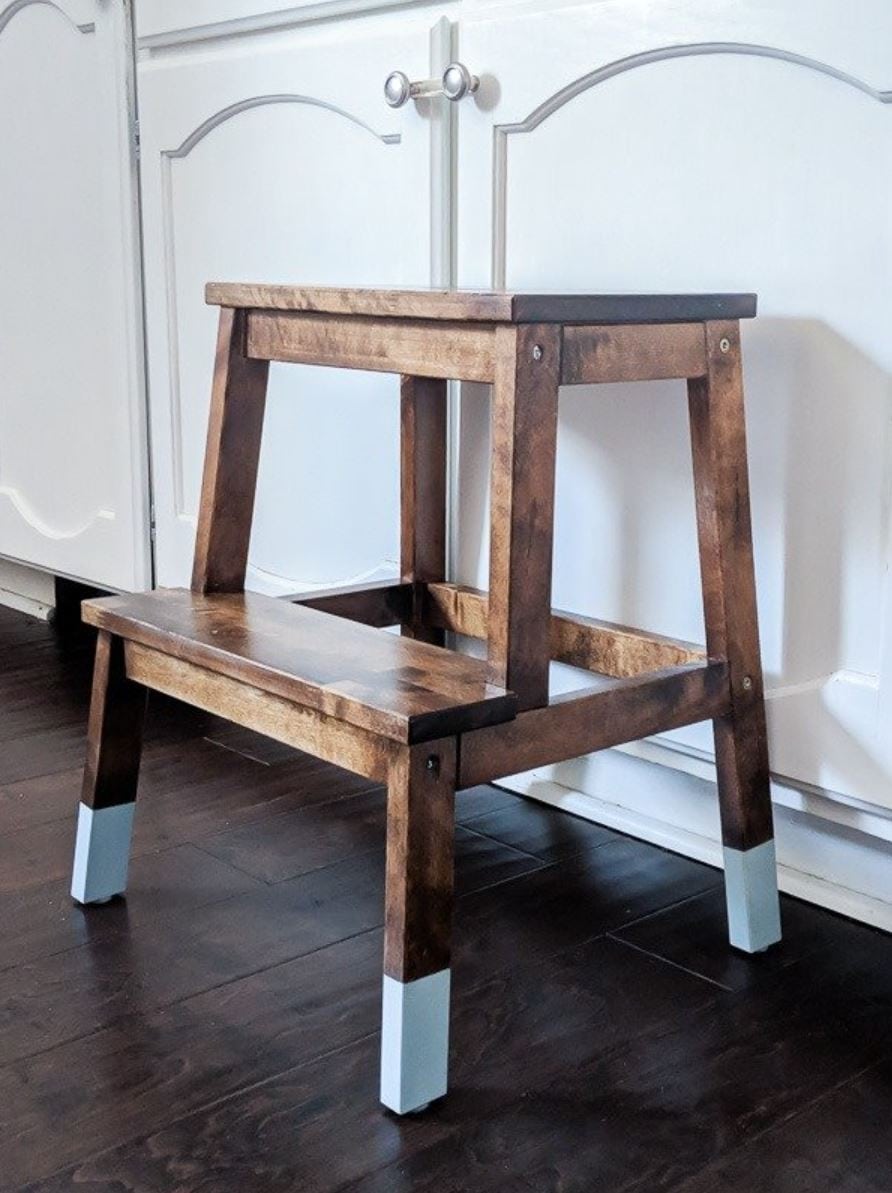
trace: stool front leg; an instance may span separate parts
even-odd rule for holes
[[[81,802],[79,808],[71,890],[72,898],[80,904],[100,903],[125,892],[141,751],[142,730],[146,699],[145,689],[125,677],[124,645],[121,639],[100,630],[97,643],[88,731],[88,744]]]
[[[386,901],[381,1056],[381,1103],[398,1114],[418,1111],[447,1092],[450,984],[450,959],[454,874],[454,798],[456,778],[456,742],[452,738],[401,749],[392,764],[388,783]]]
[[[729,667],[730,711],[715,722],[716,762],[721,817],[730,944],[750,953],[764,950],[781,939],[764,697],[757,614],[748,481],[744,404],[738,325],[732,321],[705,325],[707,374],[689,382],[689,401],[707,647],[711,657],[725,659]]]

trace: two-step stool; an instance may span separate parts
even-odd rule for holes
[[[780,938],[765,721],[754,586],[738,320],[756,313],[752,295],[623,296],[362,290],[211,284],[206,299],[222,307],[191,590],[166,590],[85,602],[84,618],[99,629],[85,773],[74,864],[73,897],[81,903],[99,903],[125,890],[146,689],[160,691],[387,784],[387,844],[381,1099],[397,1113],[413,1112],[446,1092],[453,880],[454,791],[705,719],[714,720],[730,943],[748,951],[762,950]],[[687,378],[707,649],[551,609],[554,478],[559,385]],[[397,581],[282,600],[243,592],[270,360],[401,373],[401,578]],[[492,384],[490,584],[488,594],[446,581],[446,379]],[[550,659],[601,674],[597,688],[549,699]],[[443,649],[446,629],[488,641],[486,661]],[[381,631],[399,624],[402,637]]]

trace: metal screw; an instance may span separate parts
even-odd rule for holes
[[[543,350],[541,346],[537,344],[533,347],[532,352],[532,359],[537,362],[541,361],[543,357]]]
[[[744,690],[748,691],[752,689],[753,685],[753,681],[751,677],[747,675],[743,677],[742,682],[742,686]]]
[[[719,341],[719,346],[722,353],[727,353],[730,349],[730,342],[728,338],[724,337]]]
[[[438,755],[430,755],[426,761],[426,770],[435,775],[439,775],[440,765],[440,760]]]

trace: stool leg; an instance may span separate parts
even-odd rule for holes
[[[78,819],[71,893],[74,900],[80,904],[101,903],[125,891],[141,749],[141,738],[145,704],[145,688],[125,678],[123,641],[102,631],[98,635],[89,721],[87,755]]]
[[[444,645],[444,630],[423,625],[424,584],[444,580],[446,572],[447,422],[447,384],[445,380],[404,375],[401,379],[401,481],[401,579],[414,585],[412,623],[402,627],[402,635],[437,645]]]
[[[781,939],[781,932],[770,789],[763,683],[760,657],[748,485],[744,405],[738,324],[734,322],[706,323],[707,376],[689,381],[689,403],[707,645],[710,656],[728,660],[731,704],[730,714],[714,722],[730,944],[748,952],[760,952]]]
[[[454,738],[403,749],[392,764],[388,787],[386,897],[380,1092],[382,1104],[400,1115],[418,1110],[446,1093],[447,1085],[450,983],[450,953],[454,857],[454,797],[456,773],[456,746]]]
[[[495,378],[492,393],[492,430],[490,496],[490,570],[488,608],[488,662],[493,683],[513,690],[521,710],[548,704],[551,621],[551,591],[558,392],[561,369],[561,329],[554,325],[497,326]]]

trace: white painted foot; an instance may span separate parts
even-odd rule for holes
[[[385,975],[383,981],[382,1045],[381,1066],[381,1102],[399,1115],[416,1112],[447,1092],[450,970],[446,969],[405,984]]]
[[[79,809],[71,891],[72,899],[82,904],[100,903],[125,892],[126,888],[131,838],[135,804],[131,803],[95,810],[81,802]]]
[[[781,939],[781,933],[775,845],[773,839],[751,849],[743,851],[727,847],[723,849],[725,875],[725,887],[729,928],[729,938],[732,946],[750,953],[763,951]]]

